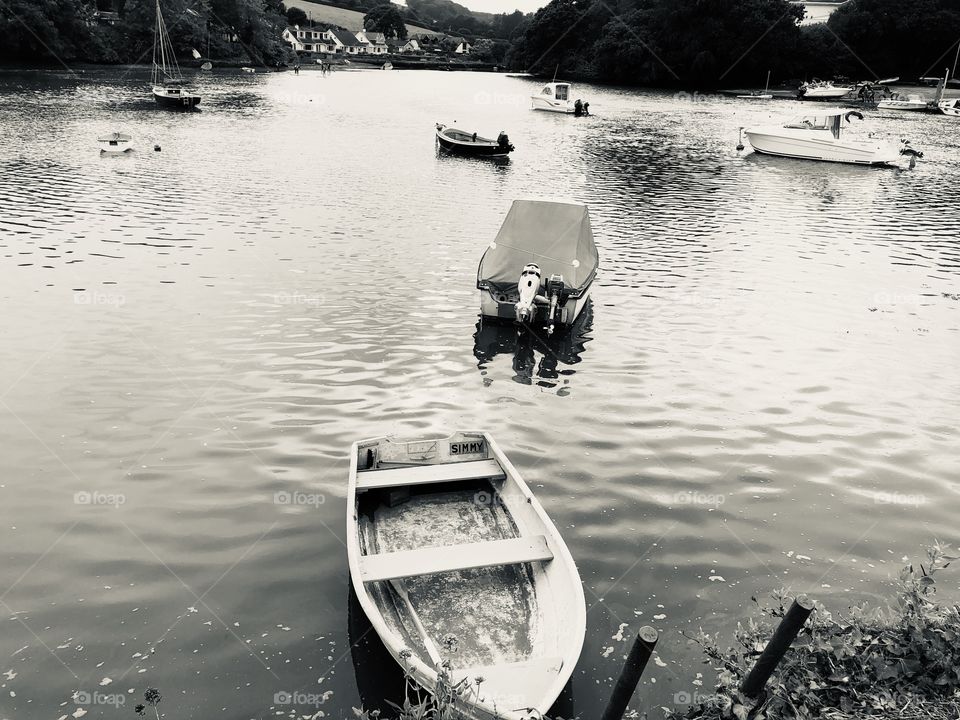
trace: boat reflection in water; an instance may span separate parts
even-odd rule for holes
[[[373,628],[361,606],[351,583],[349,591],[348,612],[348,637],[359,697],[363,709],[370,711],[379,710],[384,718],[396,714],[390,703],[403,706],[406,683],[402,669],[390,654]],[[572,679],[566,685],[551,709],[549,717],[574,717]],[[417,702],[416,694],[411,692],[410,702]]]
[[[561,386],[557,391],[558,396],[568,394],[567,383],[575,371],[572,366],[581,362],[581,357],[591,337],[593,321],[593,300],[589,300],[573,325],[558,330],[551,336],[544,331],[523,327],[511,322],[480,318],[476,326],[474,354],[478,361],[478,369],[485,375],[484,382],[488,385],[494,381],[488,374],[490,365],[498,355],[510,353],[513,357],[513,380],[518,383],[528,385],[536,384],[544,388],[554,388]]]

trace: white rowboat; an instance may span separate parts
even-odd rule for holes
[[[489,435],[481,432],[457,432],[443,439],[397,440],[379,437],[352,445],[347,508],[347,550],[353,588],[362,607],[387,650],[418,684],[433,693],[443,664],[448,662],[453,683],[466,679],[472,690],[456,704],[459,712],[476,719],[526,720],[545,716],[569,680],[582,650],[586,619],[584,595],[577,568],[561,536],[520,475]],[[474,678],[484,678],[477,689]]]

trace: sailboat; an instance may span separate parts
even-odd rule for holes
[[[771,71],[768,72],[765,89],[762,93],[755,91],[748,94],[737,95],[737,98],[741,99],[764,100],[768,100],[773,98],[772,94],[769,94],[769,86],[771,74]]]
[[[162,15],[159,0],[156,1],[156,16],[155,37],[151,80],[153,96],[159,106],[174,109],[191,109],[200,103],[201,97],[188,91],[184,86],[184,81]]]

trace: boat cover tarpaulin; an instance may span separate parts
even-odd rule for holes
[[[594,241],[587,207],[579,204],[523,200],[515,200],[494,242],[484,253],[478,271],[478,284],[485,282],[498,289],[515,288],[524,265],[535,262],[540,267],[542,281],[546,282],[551,275],[562,274],[565,285],[576,293],[586,288],[594,277],[599,261],[598,252]]]

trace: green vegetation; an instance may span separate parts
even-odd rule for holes
[[[407,31],[403,17],[398,8],[390,2],[375,7],[366,14],[363,19],[363,29],[382,33],[388,38],[396,38],[400,40],[405,40],[407,36]]]
[[[696,701],[684,714],[668,712],[669,718],[693,720],[745,720],[749,716],[760,720],[829,718],[833,720],[873,717],[895,717],[907,719],[957,718],[960,704],[960,606],[941,607],[934,599],[937,575],[957,558],[946,555],[946,547],[938,544],[928,550],[926,564],[905,566],[898,577],[896,607],[867,609],[866,605],[853,606],[845,615],[835,617],[820,604],[766,686],[766,694],[757,706],[741,694],[738,688],[773,632],[768,623],[750,621],[736,630],[737,647],[721,651],[715,637],[702,633],[691,639],[702,646],[719,676],[714,694],[693,696]],[[785,593],[774,594],[775,606],[760,611],[769,618],[780,618],[785,612]]]
[[[77,61],[104,62],[148,62],[152,55],[155,9],[154,0],[97,0],[99,4],[82,0],[4,0],[0,5],[0,61],[66,62]],[[287,22],[282,3],[271,0],[163,0],[162,7],[175,49],[181,57],[190,57],[192,49],[209,56],[214,59],[243,59],[259,64],[271,64],[285,56],[286,48],[280,35]],[[118,14],[109,18],[95,15],[97,11]]]
[[[595,0],[553,0],[510,34],[514,39],[508,59],[509,67],[552,76],[556,69],[565,77],[638,85],[715,87],[758,82],[771,70],[775,79],[845,76],[870,80],[892,75],[915,79],[938,65],[952,64],[943,60],[960,35],[960,3],[955,0],[923,0],[907,3],[897,0],[853,0],[835,12],[826,25],[799,26],[804,9],[785,0]]]

